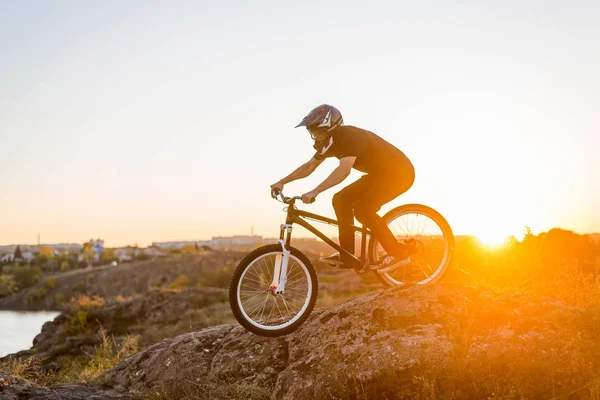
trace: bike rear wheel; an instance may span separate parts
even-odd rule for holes
[[[376,270],[372,272],[385,284],[389,286],[398,286],[410,284],[418,284],[423,285],[433,283],[439,280],[451,264],[454,252],[454,237],[451,227],[442,215],[430,207],[418,204],[407,204],[391,210],[382,217],[398,241],[404,245],[409,252],[410,262],[392,271],[386,272]],[[369,242],[368,254],[370,262],[377,263],[385,254],[384,247],[372,236]]]
[[[318,285],[316,273],[311,263],[305,255],[297,249],[292,247],[287,270],[287,281],[284,294],[277,294],[270,290],[278,257],[283,257],[282,249],[280,244],[272,244],[254,250],[241,261],[234,272],[230,283],[229,292],[230,305],[233,313],[240,324],[249,331],[261,336],[280,336],[288,334],[295,330],[308,318],[316,302],[318,291]]]

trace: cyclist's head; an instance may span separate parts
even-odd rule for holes
[[[296,127],[305,126],[315,140],[319,140],[318,138],[328,137],[334,130],[343,124],[343,119],[340,111],[331,105],[323,104],[310,111]]]

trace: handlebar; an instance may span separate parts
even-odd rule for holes
[[[279,196],[282,202],[286,204],[293,205],[295,202],[295,200],[301,200],[302,198],[301,196],[297,196],[289,197],[284,196],[282,191],[276,190],[272,190],[271,193],[272,198],[277,198],[277,196]],[[311,203],[315,201],[314,197]]]

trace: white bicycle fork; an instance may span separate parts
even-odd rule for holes
[[[276,259],[274,273],[272,282],[269,290],[273,295],[284,294],[285,292],[285,285],[287,281],[287,270],[291,251],[286,248],[284,239],[279,239],[278,242],[281,245],[283,254],[277,254]],[[280,226],[282,231],[285,229],[287,232],[288,236],[292,233],[292,225],[284,224]]]

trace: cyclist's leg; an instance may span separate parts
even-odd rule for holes
[[[332,199],[333,207],[338,221],[339,231],[339,238],[340,246],[354,255],[355,243],[355,233],[351,226],[354,222],[354,210],[355,204],[361,200],[368,188],[372,185],[367,175],[365,175],[339,192],[334,195]],[[347,261],[342,257],[342,261],[349,262]]]
[[[403,249],[394,236],[387,225],[377,213],[380,209],[382,205],[389,202],[408,190],[412,185],[414,181],[414,174],[408,174],[399,176],[374,177],[368,182],[370,183],[364,195],[355,206],[354,213],[358,221],[368,227],[379,241],[386,252],[399,258],[404,258]]]

